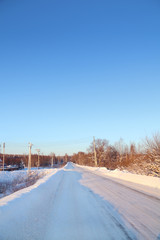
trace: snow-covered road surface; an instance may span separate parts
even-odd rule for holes
[[[36,187],[29,187],[11,195],[0,200],[0,240],[32,240],[86,240],[135,239],[158,240],[160,236],[160,194],[159,190],[152,192],[152,188],[144,188],[144,192],[140,191],[139,185],[133,184],[129,187],[128,182],[122,181],[120,183],[116,180],[101,175],[97,175],[86,169],[70,163],[67,166],[53,174]]]

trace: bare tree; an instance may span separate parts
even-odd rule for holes
[[[114,146],[108,146],[105,152],[105,157],[104,166],[110,169],[115,169],[117,167],[118,161],[118,153]]]
[[[121,163],[123,159],[124,155],[126,158],[126,154],[128,154],[128,147],[124,142],[122,138],[119,138],[121,139],[117,142],[115,142],[114,147],[117,152],[117,157],[118,159],[117,160]]]
[[[98,165],[100,166],[103,164],[101,163],[105,161],[105,153],[107,150],[108,145],[109,147],[109,141],[105,139],[96,139],[95,142],[95,148],[96,152],[97,160]],[[88,148],[88,152],[94,154],[94,144],[93,141],[90,145],[89,150]]]
[[[152,139],[150,139],[147,137],[146,136],[145,143],[146,153],[148,158],[152,161],[154,161],[159,164],[160,164],[160,133],[157,133],[153,135]]]

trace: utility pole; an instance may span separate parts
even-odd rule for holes
[[[55,157],[55,154],[53,152],[49,155],[51,155],[51,167],[53,168],[54,161]]]
[[[97,159],[95,145],[95,137],[93,137],[93,141],[94,151],[94,157],[95,165],[97,168]]]
[[[38,154],[38,162],[37,167],[39,170],[40,164],[39,157],[40,149],[36,149],[36,150]]]
[[[31,166],[31,149],[33,145],[32,143],[29,143],[29,153],[28,166],[28,174],[30,172]]]
[[[4,172],[4,168],[5,158],[5,143],[3,143],[3,170]]]

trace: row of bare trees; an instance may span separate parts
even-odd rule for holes
[[[95,166],[95,161],[97,165],[102,167],[106,167],[109,169],[114,169],[120,167],[126,167],[136,161],[142,161],[146,160],[154,162],[160,165],[160,134],[158,133],[154,134],[152,138],[146,138],[141,145],[137,145],[133,143],[129,145],[125,144],[123,140],[124,139],[121,139],[117,142],[114,144],[109,144],[109,141],[105,139],[96,139],[95,142],[96,157],[96,161],[95,160],[94,149],[94,142],[91,143],[87,151],[88,152],[80,152],[76,154],[73,154],[71,160],[76,163],[83,165]]]
[[[39,159],[40,161],[40,167],[45,167],[52,166],[52,164],[57,165],[57,164],[62,165],[63,163],[67,163],[70,159],[70,158],[66,153],[65,156],[57,156],[53,153],[49,154],[51,155],[40,155]],[[28,165],[28,155],[25,154],[21,155],[6,154],[5,157],[5,164],[8,165],[14,165],[19,166],[23,164],[27,167]],[[31,163],[31,167],[37,167],[38,165],[38,155],[36,154],[32,154],[31,159],[32,159]],[[0,159],[3,159],[3,155],[1,153],[0,155]]]

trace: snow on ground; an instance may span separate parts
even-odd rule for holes
[[[80,167],[75,165],[76,169],[83,172],[82,179],[79,181],[86,187],[87,187],[95,194],[102,197],[107,203],[111,203],[115,210],[117,210],[126,225],[134,231],[136,235],[136,239],[151,240],[151,239],[156,240],[160,239],[160,189],[153,187],[146,186],[139,183],[130,182],[116,178],[108,176],[102,173],[94,173],[93,168],[89,168],[82,166]],[[148,182],[150,181],[150,177],[148,177]]]
[[[20,177],[21,178],[27,176],[27,170],[18,170],[14,171],[0,171],[0,183],[5,182],[6,182],[6,181],[10,183],[11,182],[12,182],[16,179]],[[53,169],[39,169],[39,170],[35,168],[31,168],[31,174],[35,174],[37,173],[41,175],[46,174],[47,174],[53,171]]]
[[[53,198],[60,180],[60,179],[54,175],[61,174],[61,172],[59,169],[54,169],[51,173],[40,179],[33,185],[29,187],[20,190],[10,195],[0,199],[0,239],[5,240],[5,239],[12,240],[27,240],[44,239],[44,232],[48,217]]]
[[[35,183],[36,180],[52,172],[54,170],[52,169],[40,169],[32,168],[28,176],[28,172],[26,170],[8,171],[0,171],[0,198],[8,195],[19,189],[23,188],[32,184]]]
[[[91,168],[81,167],[69,162],[64,168],[55,170],[43,178],[39,180],[33,185],[0,199],[0,239],[15,240],[59,240],[63,239],[68,240],[111,240],[124,239],[151,240],[159,239],[160,235],[160,190],[159,193],[159,198],[153,196],[151,191],[148,196],[147,189],[145,194],[136,190],[137,184],[132,182],[132,188],[128,187],[127,181],[119,183],[119,179],[107,176],[99,170],[95,171]]]
[[[130,182],[144,185],[150,187],[160,189],[160,178],[156,177],[149,176],[143,175],[134,174],[124,170],[123,171],[117,170],[119,169],[111,170],[106,169],[108,168],[102,167],[93,167],[83,166],[76,164],[79,167],[83,167],[83,168],[91,171],[95,173],[96,174],[98,174],[114,178],[127,181]]]

